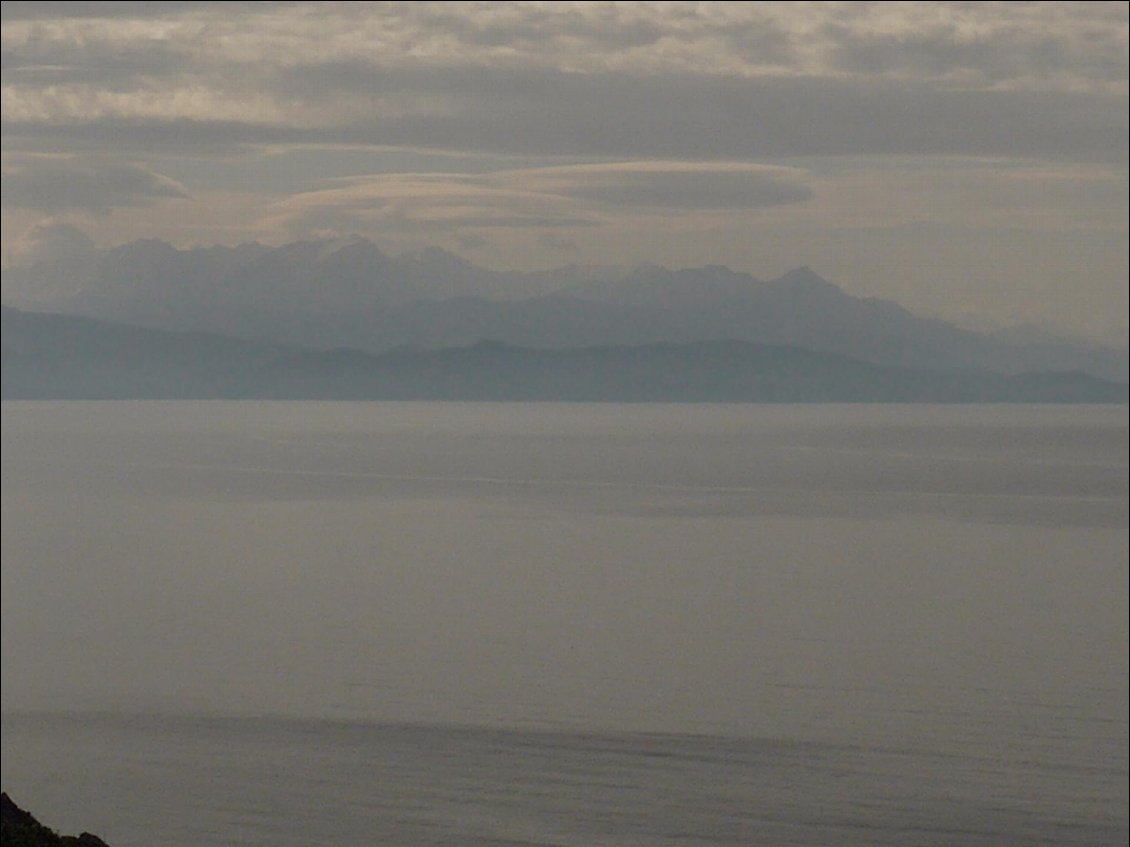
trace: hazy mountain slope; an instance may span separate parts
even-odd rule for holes
[[[619,280],[607,284],[590,283],[569,288],[574,295],[608,304],[666,303],[678,309],[678,322],[668,337],[681,340],[705,338],[744,338],[765,343],[788,344],[841,353],[874,362],[933,368],[986,368],[1010,374],[1030,370],[1080,370],[1122,382],[1128,376],[1127,352],[1084,342],[1002,332],[987,334],[964,329],[938,319],[918,317],[890,300],[853,297],[804,266],[766,282],[723,268],[713,267],[673,271],[648,265]]]
[[[92,398],[143,397],[164,398],[238,395],[254,388],[245,375],[288,352],[288,348],[201,333],[179,333],[105,322],[82,317],[26,312],[4,307],[1,316],[3,398]]]
[[[692,402],[1125,402],[1128,388],[1078,374],[1029,374],[1013,377],[971,372],[943,372],[878,365],[824,352],[738,341],[601,346],[566,349],[533,349],[491,342],[433,351],[397,350],[375,355],[349,349],[313,351],[196,333],[166,332],[67,316],[3,309],[2,397],[6,398],[224,398],[645,401]]]
[[[376,353],[403,345],[432,348],[468,345],[485,338],[528,347],[566,347],[734,339],[823,350],[877,363],[936,369],[985,368],[1007,373],[1036,369],[1077,370],[1120,381],[1128,378],[1127,352],[1090,344],[978,333],[935,319],[920,318],[891,301],[851,296],[806,267],[767,282],[717,265],[676,271],[646,264],[626,273],[573,267],[531,274],[492,272],[437,248],[391,257],[363,238],[340,241],[300,241],[274,248],[256,245],[178,250],[160,241],[141,241],[92,254],[85,263],[70,258],[6,270],[6,290],[48,292],[40,301],[28,297],[13,304],[163,329],[213,332],[286,344],[326,348],[349,346]],[[71,296],[61,296],[70,276]]]

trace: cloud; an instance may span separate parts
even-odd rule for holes
[[[30,264],[46,259],[57,260],[79,259],[92,255],[96,249],[93,240],[83,231],[71,224],[60,220],[48,219],[39,222],[29,228],[15,241],[9,258],[19,263]]]
[[[955,83],[974,83],[985,88],[1020,79],[1064,80],[1065,85],[1070,79],[1105,80],[1114,88],[1127,79],[1126,64],[1113,43],[1100,44],[1096,50],[1086,52],[1070,50],[1061,42],[1044,34],[1023,40],[999,40],[985,35],[961,40],[943,32],[903,34],[880,33],[863,35],[846,32],[838,40],[833,54],[836,67],[855,74],[914,77],[932,77]]]
[[[171,79],[194,70],[191,56],[176,45],[165,41],[150,39],[122,42],[98,41],[91,42],[69,41],[39,36],[5,44],[0,52],[0,70],[15,84],[33,90],[62,85],[96,86],[128,91],[141,87],[143,81],[165,78]]]
[[[831,230],[907,230],[913,228],[942,227],[954,233],[965,231],[1060,234],[1126,234],[1128,221],[1126,169],[1095,164],[1020,162],[1004,159],[907,159],[836,161],[826,170],[814,163],[810,179],[818,196],[809,209],[808,225]]]
[[[617,207],[656,208],[684,211],[714,209],[754,209],[801,202],[812,198],[813,192],[803,181],[803,173],[800,169],[762,166],[744,163],[641,162],[549,168],[527,174],[543,190],[554,189],[567,196]]]
[[[157,17],[127,16],[112,3],[105,17],[37,9],[43,20],[12,19],[4,25],[3,121],[7,149],[118,150],[230,155],[249,145],[337,144],[473,151],[495,155],[707,159],[807,155],[1003,155],[1125,162],[1128,136],[1125,13],[1111,4],[573,4],[261,4],[191,5]]]
[[[1125,92],[1127,87],[1127,20],[1125,9],[1110,3],[966,4],[957,3],[844,5],[822,28],[826,46],[827,71],[898,78],[932,79],[947,86]]]
[[[150,3],[126,2],[72,2],[68,0],[51,0],[47,2],[25,2],[21,0],[6,0],[3,4],[3,21],[73,18],[117,18],[166,17],[184,12],[203,9],[217,4],[213,2],[172,2]],[[247,4],[231,3],[235,6]]]
[[[1111,58],[1125,55],[1127,23],[1124,4],[1098,2],[1046,3],[640,3],[436,2],[337,4],[316,3],[3,3],[6,46],[34,39],[95,50],[102,44],[133,40],[162,41],[198,56],[200,64],[310,65],[332,58],[390,67],[407,65],[473,68],[541,68],[565,72],[692,73],[749,78],[767,73],[828,77],[846,73],[888,73],[934,80],[938,71],[960,67],[962,85],[1067,86],[1108,85]],[[925,47],[926,62],[903,61],[911,56],[898,45]],[[1115,79],[1126,80],[1123,67]]]
[[[295,234],[332,230],[343,234],[354,231],[468,231],[491,229],[555,229],[599,226],[613,216],[674,210],[683,213],[711,210],[757,209],[804,201],[813,196],[800,169],[736,163],[693,163],[662,161],[644,161],[504,170],[480,174],[384,174],[355,178],[336,188],[296,194],[283,202],[265,225]]]
[[[175,181],[146,169],[130,165],[46,159],[29,159],[4,172],[2,178],[2,201],[5,206],[47,211],[78,210],[93,213],[104,213],[114,208],[146,205],[166,199],[188,197],[187,191]]]
[[[7,147],[14,150],[130,151],[136,154],[232,155],[247,146],[292,145],[362,146],[473,152],[486,155],[551,157],[717,159],[847,155],[940,155],[1007,156],[1125,163],[1129,138],[1126,97],[1051,92],[938,90],[925,86],[785,78],[746,80],[706,77],[648,77],[520,72],[378,71],[360,68],[354,85],[324,83],[333,94],[289,93],[302,121],[289,122],[273,102],[257,104],[236,99],[213,106],[209,96],[187,97],[180,106],[158,98],[93,98],[69,120],[59,114],[60,93],[49,102],[6,105],[2,125]],[[204,118],[213,110],[224,118]]]
[[[292,234],[330,230],[343,234],[354,231],[371,232],[377,229],[394,233],[457,232],[499,228],[534,229],[595,226],[597,222],[583,213],[577,203],[564,196],[538,192],[489,175],[441,174],[387,174],[352,179],[340,187],[296,194],[280,203],[262,224],[267,231],[279,229]]]
[[[538,241],[539,245],[545,249],[554,253],[558,253],[575,254],[579,252],[579,247],[575,240],[558,236],[553,233],[545,233],[539,237]]]

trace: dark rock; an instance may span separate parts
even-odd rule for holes
[[[0,793],[0,846],[5,847],[109,847],[100,837],[84,832],[78,836],[61,836],[37,821],[31,814],[17,806],[6,793]]]

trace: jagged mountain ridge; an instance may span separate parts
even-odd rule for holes
[[[672,270],[649,264],[625,272],[571,267],[535,273],[493,272],[437,248],[392,257],[364,238],[299,241],[273,248],[257,244],[178,250],[159,240],[140,241],[97,252],[83,261],[73,259],[8,269],[9,290],[78,291],[68,296],[10,301],[12,305],[172,330],[211,332],[308,347],[352,347],[374,353],[405,345],[428,348],[464,346],[486,338],[521,346],[546,348],[732,339],[821,350],[882,364],[941,369],[985,368],[1004,373],[1032,370],[1080,370],[1109,379],[1127,379],[1127,353],[1085,342],[1040,343],[963,329],[942,320],[918,317],[892,301],[851,296],[806,267],[767,281],[720,266]]]

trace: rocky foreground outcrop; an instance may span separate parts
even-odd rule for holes
[[[5,847],[110,847],[101,838],[85,832],[78,836],[61,836],[37,821],[31,814],[17,806],[5,792],[0,797],[0,846]]]

